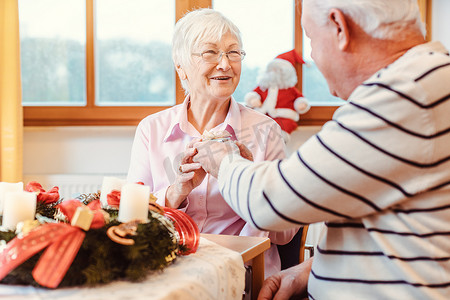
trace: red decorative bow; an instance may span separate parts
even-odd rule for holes
[[[22,238],[16,237],[8,243],[0,256],[0,281],[13,270],[31,257],[47,247],[34,268],[32,274],[36,282],[43,286],[51,288],[56,288],[64,277],[67,271],[71,265],[84,239],[85,235],[83,231],[76,227],[71,226],[65,223],[47,223],[38,227]]]
[[[95,229],[101,228],[101,227],[105,226],[105,221],[104,214],[101,209],[101,202],[97,199],[92,201],[87,205],[91,210],[94,213],[94,217],[90,226],[90,228]],[[68,218],[69,222],[71,221],[78,207],[86,206],[78,200],[67,200],[62,202],[57,206],[62,213]]]
[[[27,185],[26,184],[25,191],[38,193],[37,194],[37,200],[38,202],[42,202],[46,204],[49,204],[54,203],[58,201],[60,197],[59,192],[59,188],[55,186],[48,191],[47,192],[45,191],[40,183],[34,181],[30,181]]]

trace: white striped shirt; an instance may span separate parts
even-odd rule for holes
[[[262,230],[281,230],[298,225],[326,221],[326,226],[319,242],[308,284],[308,291],[310,299],[450,299],[450,58],[447,50],[437,41],[414,47],[392,64],[380,70],[355,90],[344,105],[337,110],[331,121],[325,124],[320,132],[311,138],[287,159],[268,162],[252,163],[237,156],[223,159],[219,172],[219,185],[224,198],[240,216]]]

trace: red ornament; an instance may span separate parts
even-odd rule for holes
[[[199,230],[197,225],[190,216],[183,212],[172,208],[164,207],[164,215],[173,221],[176,230],[179,236],[179,244],[185,246],[186,250],[185,250],[180,254],[185,255],[195,253],[198,247],[200,235]]]

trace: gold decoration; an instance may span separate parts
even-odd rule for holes
[[[156,203],[157,199],[156,195],[155,197],[151,192],[150,195],[149,202],[152,203]]]
[[[73,216],[71,221],[71,225],[74,226],[78,227],[86,231],[88,231],[91,225],[94,215],[93,211],[88,207],[86,206],[80,206],[79,208],[78,206]]]
[[[113,226],[108,229],[107,232],[108,237],[113,241],[119,244],[126,245],[134,245],[135,241],[134,240],[130,238],[125,238],[128,236],[135,236],[137,235],[136,231],[137,231],[138,224],[144,223],[140,220],[135,220],[125,223],[123,223],[117,226]]]

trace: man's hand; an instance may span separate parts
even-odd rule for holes
[[[198,153],[193,157],[193,161],[200,163],[204,170],[209,173],[213,176],[217,178],[221,161],[227,156],[233,153],[240,153],[239,147],[232,141],[219,142],[217,141],[202,141],[194,144],[194,148],[196,148]]]
[[[289,299],[292,297],[296,297],[293,299],[303,299],[307,297],[307,285],[313,259],[312,257],[302,263],[282,271],[269,277],[265,280],[258,296],[258,300],[276,300]]]

